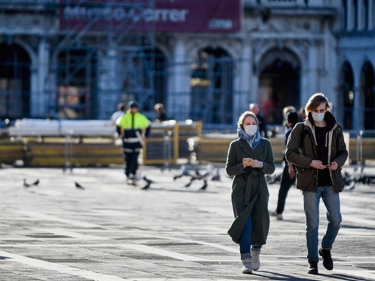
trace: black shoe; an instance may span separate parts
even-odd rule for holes
[[[323,260],[323,266],[328,270],[332,270],[333,268],[333,261],[331,257],[331,251],[326,249],[320,248],[319,251],[319,255],[322,256]]]
[[[308,270],[308,274],[312,274],[317,275],[318,273],[318,262],[314,261],[311,261],[309,262],[310,266]]]

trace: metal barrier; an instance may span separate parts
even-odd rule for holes
[[[11,164],[17,162],[23,162],[25,166],[40,167],[64,167],[70,169],[75,166],[107,166],[113,164],[123,164],[122,145],[114,143],[114,139],[91,137],[82,138],[78,135],[70,135],[47,137],[9,137],[0,141],[0,163]],[[202,122],[184,122],[168,121],[158,124],[152,124],[151,136],[146,139],[145,146],[141,159],[144,165],[162,165],[166,166],[179,164],[179,160],[206,162],[225,162],[229,143],[237,136],[228,134],[206,134],[202,137]],[[375,162],[375,138],[367,131],[360,131],[356,138],[348,136],[349,164],[356,165],[358,169],[363,170],[364,166]],[[284,140],[280,138],[270,138],[273,147],[275,162],[281,162],[284,151]]]
[[[356,156],[357,162],[357,167],[356,169],[361,171],[362,173],[363,169],[363,138],[363,132],[361,129],[358,133],[357,138],[357,151],[356,149],[357,158]]]
[[[152,124],[151,134],[146,140],[142,159],[144,165],[161,165],[168,166],[172,164],[177,164],[179,159],[183,158],[188,160],[190,155],[187,139],[194,136],[201,136],[202,124],[200,121],[196,122],[189,121],[181,122],[172,121],[166,121],[159,124]]]
[[[73,165],[73,149],[72,144],[73,146],[72,139],[71,135],[68,134],[66,137],[65,146],[65,161],[64,172],[66,169],[70,169],[70,171],[72,171]]]

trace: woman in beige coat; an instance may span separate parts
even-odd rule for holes
[[[230,143],[226,163],[226,171],[229,176],[233,177],[232,188],[232,203],[235,219],[228,233],[232,237],[233,241],[239,244],[242,263],[243,263],[242,273],[252,273],[252,270],[258,270],[260,266],[259,256],[262,245],[266,243],[269,229],[269,221],[268,204],[269,194],[267,184],[265,178],[265,174],[273,174],[275,167],[273,153],[271,144],[269,140],[260,136],[259,129],[259,122],[255,114],[249,111],[245,111],[239,118],[237,131],[238,133],[238,138]]]

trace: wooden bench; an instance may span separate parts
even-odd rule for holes
[[[100,144],[96,143],[74,143],[70,144],[64,143],[31,143],[33,142],[27,144],[27,149],[25,159],[25,165],[35,167],[63,167],[67,165],[79,167],[80,166],[90,167],[97,166],[108,166],[112,164],[123,164],[122,148],[113,144],[105,143]]]
[[[0,142],[0,163],[2,163],[12,165],[18,160],[24,161],[25,155],[25,151],[24,147],[25,147],[24,143],[21,141],[12,141],[4,139],[3,138]]]

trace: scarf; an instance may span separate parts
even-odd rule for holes
[[[259,130],[259,126],[255,135],[253,136],[249,136],[238,124],[237,130],[237,134],[240,139],[243,139],[247,141],[252,149],[255,149],[258,145],[260,142],[261,138]]]

